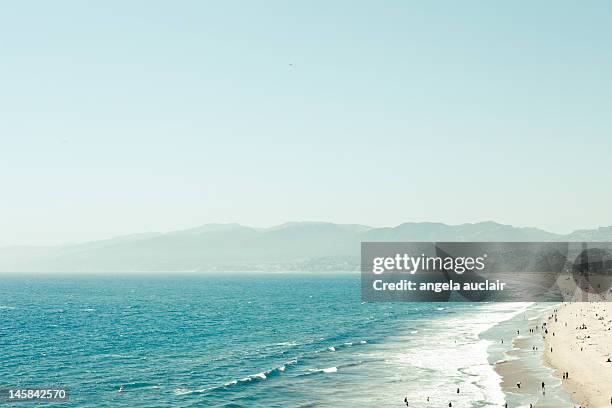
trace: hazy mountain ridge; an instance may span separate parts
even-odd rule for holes
[[[603,227],[591,230],[579,230],[566,235],[555,234],[536,228],[522,228],[487,221],[478,223],[451,225],[439,223],[404,223],[394,227],[376,228],[354,224],[337,224],[321,222],[292,222],[269,228],[256,228],[235,224],[208,224],[194,228],[163,233],[146,233],[129,235],[103,240],[56,247],[12,247],[0,248],[0,272],[117,272],[140,271],[226,271],[253,270],[312,271],[355,270],[359,268],[360,242],[365,241],[612,241],[612,227]]]

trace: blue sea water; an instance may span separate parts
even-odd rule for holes
[[[71,397],[64,407],[369,407],[403,406],[404,395],[422,404],[429,397],[432,406],[477,407],[500,406],[504,399],[499,387],[499,379],[487,361],[490,342],[480,335],[498,323],[514,316],[524,307],[513,304],[361,303],[358,274],[234,274],[212,275],[179,274],[133,275],[0,276],[0,388],[67,387]]]

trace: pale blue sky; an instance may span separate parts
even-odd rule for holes
[[[0,17],[0,244],[52,244],[101,238],[125,233],[179,229],[209,222],[237,222],[260,227],[292,220],[315,220],[383,226],[409,221],[473,222],[491,219],[520,226],[537,226],[556,232],[612,224],[612,162],[609,158],[612,145],[612,5],[607,1],[420,2],[390,1],[252,2],[154,1],[18,1],[4,3]]]

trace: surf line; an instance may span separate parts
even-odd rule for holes
[[[404,279],[396,282],[385,282],[382,280],[373,280],[373,286],[374,290],[381,291],[432,291],[437,293],[445,291],[504,291],[506,283],[499,280],[491,281],[487,280],[480,282],[465,282],[462,284],[458,282],[454,282],[452,279],[447,282],[421,282],[419,283]]]

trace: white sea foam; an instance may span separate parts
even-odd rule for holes
[[[181,395],[200,394],[209,391],[209,389],[208,388],[196,389],[192,390],[180,388],[178,388],[174,390],[174,394],[177,395]]]
[[[288,341],[286,342],[281,342],[274,344],[277,346],[297,346],[299,343],[295,341]]]
[[[173,391],[177,395],[200,394],[223,388],[230,387],[242,383],[248,383],[254,381],[260,381],[269,379],[270,376],[276,373],[281,373],[285,372],[288,366],[297,364],[297,359],[293,359],[280,366],[258,373],[247,376],[238,380],[232,380],[224,383],[224,384],[207,388],[194,389],[192,390],[180,388]]]
[[[312,373],[335,373],[338,371],[338,367],[333,366],[333,367],[324,368],[320,369],[307,369]]]
[[[411,331],[407,339],[410,343],[410,348],[400,353],[397,357],[400,364],[406,364],[432,373],[431,388],[453,390],[460,387],[462,393],[451,396],[453,400],[458,402],[473,403],[473,401],[486,401],[491,404],[504,405],[504,395],[500,386],[500,377],[488,361],[488,347],[493,343],[489,340],[481,339],[480,334],[501,322],[512,318],[525,311],[531,305],[523,303],[504,303],[502,304],[481,304],[473,309],[430,320],[421,335],[415,336]],[[420,399],[428,396],[431,390],[416,390]]]

